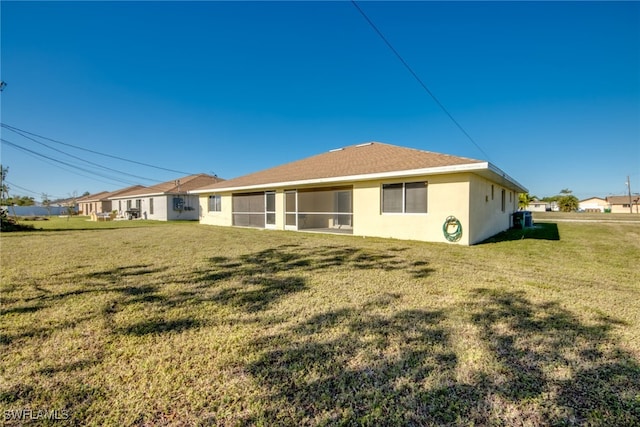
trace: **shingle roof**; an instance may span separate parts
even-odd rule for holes
[[[606,201],[606,200],[600,197],[594,196],[586,198],[578,201],[580,202],[584,202],[590,200],[596,199],[604,201]]]
[[[109,194],[110,193],[106,191],[102,191],[102,192],[95,193],[80,197],[80,198],[76,199],[76,202],[82,202],[97,201],[104,200],[105,196]]]
[[[92,194],[78,198],[75,202],[82,202],[105,201],[112,197],[119,196],[126,194],[133,191],[137,191],[146,187],[140,185],[135,185],[125,188],[112,191],[104,191],[97,193]]]
[[[141,187],[141,188],[126,192],[126,194],[119,194],[110,196],[114,198],[141,195],[149,195],[182,193],[208,185],[212,185],[219,182],[224,181],[222,178],[205,174],[195,174],[192,175],[169,181],[148,187]]]
[[[217,184],[197,189],[201,191],[211,189],[246,187],[297,181],[318,180],[322,179],[373,174],[460,165],[466,165],[485,162],[479,160],[403,147],[377,142],[370,142],[334,150],[300,160],[246,175]]]
[[[629,196],[627,195],[625,196],[609,196],[606,198],[607,202],[613,205],[629,205]],[[635,205],[639,202],[635,201],[640,197],[637,195],[632,195],[631,199],[631,203]]]

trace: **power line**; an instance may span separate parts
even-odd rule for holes
[[[123,161],[148,167],[157,169],[176,173],[184,175],[193,175],[194,173],[190,172],[186,172],[175,170],[153,165],[146,163],[104,153],[67,143],[50,138],[30,132],[24,130],[19,128],[8,125],[4,123],[1,123],[0,126],[16,133],[20,132],[50,141],[59,144],[103,156]]]
[[[100,168],[106,170],[107,170],[132,177],[153,182],[159,183],[163,181],[161,181],[132,174],[111,168],[101,165],[68,153],[46,144],[42,142],[28,136],[19,131],[8,129],[19,135],[36,143],[46,147],[54,151],[61,153],[70,157]]]
[[[98,173],[95,171],[88,170],[79,166],[39,153],[21,146],[17,144],[11,142],[3,138],[0,138],[1,142],[21,151],[58,163],[68,166],[74,169],[74,174],[76,168],[87,173],[94,175],[100,176],[107,179],[130,185],[137,184],[131,181],[127,181],[106,175]],[[56,166],[60,167],[57,165],[53,165]]]
[[[45,163],[60,169],[69,173],[73,174],[93,180],[99,182],[109,185],[114,185],[115,180],[111,182],[96,178],[95,176],[88,175],[78,172],[78,168],[68,169],[58,164],[53,161],[49,161],[36,155],[26,151],[25,154]],[[18,146],[13,148],[20,150],[22,148]],[[122,183],[118,183],[119,186]]]
[[[51,198],[52,197],[59,199],[62,199],[63,197],[47,194],[45,192],[41,192],[39,193],[13,183],[5,179],[4,182],[5,182],[11,186],[10,188],[14,188],[14,187],[33,194],[40,196],[46,195]]]
[[[368,23],[400,61],[409,72],[436,103],[439,107],[451,120],[468,139],[486,156],[487,160],[490,160],[490,157],[453,116],[433,93],[392,45],[372,21],[358,5],[355,0],[350,1]]]

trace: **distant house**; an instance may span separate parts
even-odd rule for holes
[[[533,199],[527,206],[525,210],[531,211],[534,212],[542,212],[549,211],[551,210],[551,206],[549,202],[539,201],[541,200]]]
[[[610,207],[612,213],[632,213],[636,214],[640,213],[640,196],[636,195],[632,195],[630,198],[627,194],[626,196],[608,196],[606,200]]]
[[[527,191],[524,187],[493,165],[484,161],[373,142],[342,148],[191,191],[200,195],[200,222],[204,224],[322,232],[439,242],[453,242],[465,245],[477,243],[510,227],[512,213],[517,210],[518,194]]]
[[[147,219],[166,221],[173,220],[198,220],[199,216],[198,196],[189,194],[190,190],[207,185],[212,185],[224,180],[217,177],[205,174],[195,174],[148,187],[144,187],[120,193],[109,198],[119,217],[137,217]]]
[[[605,199],[597,197],[591,197],[580,201],[579,202],[578,210],[586,212],[604,212],[609,209],[609,203]]]
[[[117,190],[111,192],[105,191],[81,197],[76,200],[78,208],[78,213],[81,215],[85,215],[89,216],[93,214],[108,213],[112,211],[112,204],[110,198],[116,195],[143,188],[141,185],[135,185],[129,187]]]

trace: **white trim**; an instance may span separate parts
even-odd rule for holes
[[[276,198],[276,191],[264,191],[264,208],[265,228],[270,229],[275,229],[277,224],[277,220],[276,215],[277,215]],[[272,212],[267,209],[268,205],[268,199],[267,201],[269,195],[273,195],[274,209]],[[273,214],[274,218],[273,224],[270,224],[267,219],[269,214]]]
[[[513,179],[497,167],[488,162],[479,162],[477,163],[465,164],[406,170],[376,173],[311,179],[280,182],[272,182],[245,186],[227,187],[217,187],[212,189],[190,190],[189,194],[201,194],[213,192],[226,192],[259,190],[272,189],[276,187],[291,187],[318,184],[333,184],[347,182],[362,181],[392,178],[405,178],[415,176],[468,172],[490,172],[497,175],[502,178],[522,192],[527,192],[526,188]]]

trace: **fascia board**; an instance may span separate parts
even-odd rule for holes
[[[516,190],[521,193],[527,193],[528,189],[497,167],[491,163],[487,163],[487,169],[500,177],[504,179],[509,183],[516,187]]]
[[[406,170],[368,174],[354,175],[315,179],[307,180],[298,180],[282,182],[276,182],[261,184],[244,186],[228,187],[219,187],[211,189],[192,190],[188,193],[197,194],[227,192],[241,191],[262,190],[276,188],[320,184],[331,184],[360,181],[429,175],[433,175],[466,172],[475,172],[488,170],[491,165],[487,162],[481,162],[469,164],[454,165]],[[502,177],[503,173],[498,169],[494,167],[499,173]]]
[[[183,195],[187,195],[191,193],[187,191],[188,192],[169,192],[151,193],[137,194],[125,195],[115,196],[111,198],[108,199],[110,200],[125,199],[130,199],[147,197],[156,196],[154,197],[161,196]]]
[[[148,193],[144,194],[138,194],[122,195],[111,197],[110,200],[126,199],[130,199],[146,197],[163,195],[163,193]]]

